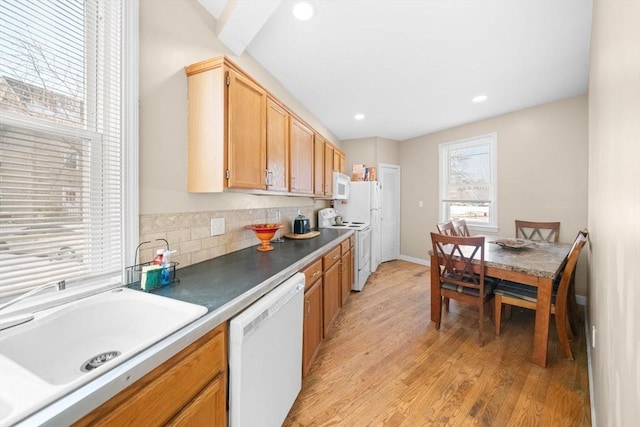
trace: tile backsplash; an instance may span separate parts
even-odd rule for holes
[[[165,249],[165,243],[156,239],[167,239],[171,251],[176,250],[171,259],[179,263],[178,268],[183,267],[249,247],[260,243],[253,231],[244,229],[244,226],[256,223],[275,222],[279,211],[284,227],[279,230],[280,236],[291,232],[293,219],[300,213],[310,219],[312,227],[316,226],[317,218],[312,206],[294,207],[211,211],[140,215],[140,242],[150,242],[140,246],[137,263],[143,263],[151,261],[154,257],[157,249]],[[212,218],[225,218],[225,233],[217,236],[210,236],[210,224]]]

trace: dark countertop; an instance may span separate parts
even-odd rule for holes
[[[353,232],[349,230],[321,229],[321,235],[310,239],[300,240],[284,239],[284,243],[272,243],[274,250],[265,253],[255,250],[258,245],[176,270],[176,276],[180,281],[177,285],[153,289],[151,293],[206,306],[210,314],[215,311],[234,301],[242,300],[240,311],[298,271],[307,264],[333,247]]]
[[[176,275],[180,280],[179,284],[152,290],[151,293],[206,306],[208,311],[205,315],[98,377],[24,419],[18,425],[69,425],[117,394],[208,332],[232,318],[272,289],[353,234],[353,230],[322,229],[319,236],[305,240],[286,240],[282,243],[274,243],[274,251],[260,252],[254,246],[177,270]],[[129,287],[139,289],[139,285]]]

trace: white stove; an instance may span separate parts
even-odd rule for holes
[[[371,272],[370,268],[371,252],[371,228],[369,223],[362,222],[343,220],[341,225],[336,225],[336,219],[339,215],[337,211],[333,208],[325,208],[318,211],[318,228],[351,229],[355,231],[354,257],[354,271],[355,275],[352,290],[358,291],[362,290]]]
[[[338,211],[333,208],[327,208],[321,209],[318,213],[318,228],[331,228],[346,229],[363,230],[370,226],[370,224],[363,222],[353,221],[349,221],[343,220],[341,224],[336,224],[336,219],[339,215]]]

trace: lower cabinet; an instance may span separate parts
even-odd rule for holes
[[[345,304],[351,292],[353,281],[354,276],[353,271],[354,266],[353,261],[353,252],[350,248],[343,253],[341,260],[341,305]]]
[[[340,263],[337,262],[325,270],[323,278],[323,324],[324,336],[327,336],[331,323],[340,309],[342,300],[341,296],[340,279]]]
[[[303,342],[303,352],[302,375],[305,376],[310,368],[316,355],[323,337],[323,322],[322,285],[322,279],[320,278],[305,291],[304,299]]]
[[[227,426],[226,400],[227,372],[226,324],[222,324],[213,330],[100,406],[75,423],[74,426],[121,426],[125,425],[138,426],[158,426],[162,425],[183,426],[194,425]]]
[[[305,376],[308,372],[314,361],[322,341],[329,331],[332,322],[346,298],[344,292],[348,285],[347,296],[350,291],[353,280],[353,262],[351,246],[353,239],[346,239],[342,243],[337,245],[324,255],[305,267],[302,271],[305,275],[305,299],[303,337],[303,360],[302,375]],[[345,264],[351,265],[351,269],[345,268]]]
[[[338,312],[342,304],[341,292],[340,271],[341,245],[338,245],[322,257],[323,259],[323,317],[324,337],[328,333],[331,323]]]

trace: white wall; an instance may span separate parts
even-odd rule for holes
[[[400,158],[400,143],[397,141],[380,137],[371,137],[367,138],[363,138],[343,140],[341,148],[345,154],[347,169],[347,174],[351,174],[352,165],[357,164],[364,164],[369,167],[378,167],[379,163],[395,164],[399,164]]]
[[[438,218],[438,145],[442,143],[497,132],[498,168],[498,236],[515,236],[515,219],[561,222],[560,242],[573,242],[578,231],[587,226],[587,133],[588,127],[587,96],[583,95],[487,119],[401,142],[400,154],[402,171],[401,224],[401,255],[426,260],[430,244],[429,233],[435,229]],[[579,262],[576,282],[577,292],[583,296],[586,292],[586,256]],[[424,207],[418,207],[419,200],[423,202]]]
[[[156,214],[161,213],[300,206],[313,206],[317,204],[310,198],[259,196],[237,193],[209,194],[190,194],[186,192],[187,160],[187,81],[183,67],[205,59],[223,55],[228,56],[324,136],[340,147],[340,141],[287,92],[280,83],[247,54],[236,57],[215,36],[216,21],[197,0],[140,0],[140,214]]]
[[[589,323],[597,328],[592,358],[594,393],[591,397],[598,427],[639,425],[640,408],[640,1],[603,1],[597,0],[594,4],[589,87],[589,224],[590,238],[588,303]]]

